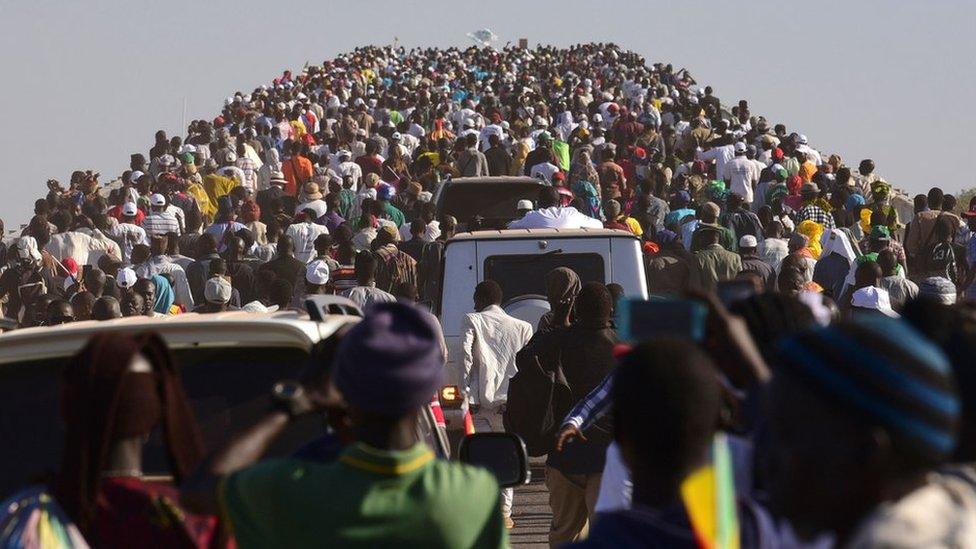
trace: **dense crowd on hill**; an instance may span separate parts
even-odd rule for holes
[[[753,113],[744,99],[727,110],[710,87],[699,87],[690,75],[612,45],[588,44],[566,49],[415,49],[366,47],[295,73],[287,70],[268,85],[231,95],[213,120],[193,120],[185,135],[171,137],[160,131],[148,153],[133,153],[129,169],[104,187],[95,172],[75,171],[66,184],[52,179],[22,237],[3,244],[1,293],[5,316],[27,326],[82,319],[138,314],[165,314],[247,307],[257,311],[292,306],[308,291],[349,291],[370,281],[354,272],[357,254],[367,250],[363,270],[375,266],[377,291],[356,291],[361,300],[402,296],[434,299],[440,247],[459,225],[477,229],[479,220],[436,219],[431,196],[447,177],[527,174],[550,182],[557,193],[522,207],[535,210],[516,226],[605,226],[634,232],[646,240],[652,293],[671,291],[692,283],[707,288],[741,270],[755,272],[766,286],[791,290],[809,284],[845,309],[866,280],[883,292],[862,291],[858,302],[901,302],[922,290],[946,296],[964,293],[970,284],[964,257],[969,229],[953,211],[954,200],[935,189],[906,212],[921,214],[914,230],[905,231],[906,208],[868,159],[851,168],[838,155],[819,152],[800,134]],[[864,262],[881,276],[856,282],[853,271]]]
[[[582,539],[599,510],[587,543],[596,546],[692,546],[699,532],[681,502],[681,483],[711,457],[716,432],[732,438],[743,547],[775,546],[818,538],[848,546],[976,546],[971,395],[967,358],[975,348],[971,305],[976,270],[976,204],[960,205],[938,186],[908,202],[865,158],[850,162],[809,142],[804,134],[753,112],[747,100],[726,102],[688,73],[609,44],[584,44],[571,47],[435,49],[366,47],[279,77],[251,91],[233,93],[213,120],[194,120],[181,136],[158,131],[149,151],[132,154],[130,168],[106,186],[92,171],[74,171],[67,183],[50,180],[23,235],[0,246],[0,299],[10,327],[48,326],[83,320],[243,310],[259,313],[299,307],[309,294],[342,293],[368,311],[357,338],[340,349],[334,374],[344,380],[352,425],[346,443],[377,429],[401,434],[413,404],[379,405],[359,394],[353,359],[364,361],[378,380],[389,374],[417,402],[428,400],[443,367],[436,322],[412,304],[438,299],[443,245],[461,229],[492,228],[481,218],[438,217],[431,198],[448,178],[523,175],[546,181],[535,201],[521,201],[509,228],[604,228],[630,232],[641,239],[649,294],[709,296],[708,337],[699,342],[663,340],[620,349],[612,314],[616,287],[582,282],[575,272],[556,269],[545,281],[552,312],[537,330],[501,311],[500,289],[489,280],[478,286],[466,325],[465,366],[498,385],[477,397],[475,419],[486,430],[500,430],[508,379],[525,364],[564,370],[573,403],[547,461],[554,545]],[[279,516],[270,509],[309,496],[300,482],[272,488],[307,471],[293,461],[261,467],[254,440],[271,438],[270,422],[201,465],[197,447],[181,472],[199,466],[182,495],[193,509],[228,517],[242,546],[305,543],[312,534],[348,546],[430,535],[434,545],[504,546],[513,511],[511,490],[498,493],[490,482],[471,500],[435,493],[441,511],[462,501],[480,518],[444,516],[442,525],[417,534],[402,520],[355,529],[356,510],[329,504],[350,523],[330,520],[308,529],[310,508]],[[383,451],[355,446],[338,460],[371,471],[426,460],[423,450],[381,439]],[[95,491],[58,486],[84,535],[112,539],[112,525],[98,519]],[[319,472],[356,494],[361,487],[330,468]],[[233,461],[234,452],[249,449],[250,462]],[[409,380],[383,369],[403,367]]]

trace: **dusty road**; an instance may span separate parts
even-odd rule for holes
[[[551,516],[548,500],[548,493],[544,480],[544,458],[533,458],[531,462],[532,476],[532,482],[528,485],[515,490],[513,517],[516,524],[514,529],[510,534],[511,546],[523,548],[541,548],[548,547],[548,534]]]

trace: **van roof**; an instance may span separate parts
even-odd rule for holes
[[[557,229],[545,228],[547,229],[518,229],[488,230],[460,233],[451,238],[448,243],[463,241],[490,240],[521,239],[528,239],[545,238],[549,239],[560,238],[624,238],[639,239],[632,232],[616,229],[591,229],[587,228]]]
[[[119,332],[133,334],[149,331],[156,332],[172,347],[208,347],[251,346],[308,347],[329,336],[345,323],[359,321],[358,316],[330,315],[322,322],[313,322],[305,315],[292,311],[269,313],[251,313],[240,311],[229,311],[221,313],[207,314],[190,313],[157,317],[129,317],[105,321],[85,321],[47,327],[28,328],[0,334],[0,364],[69,356],[80,350],[93,334],[107,332]]]

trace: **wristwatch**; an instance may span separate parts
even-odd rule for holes
[[[313,411],[313,405],[304,388],[301,384],[293,380],[283,380],[274,384],[272,388],[271,395],[272,401],[276,409],[283,411],[291,418],[295,418]]]

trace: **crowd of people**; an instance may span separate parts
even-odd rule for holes
[[[516,510],[512,493],[475,469],[436,461],[416,438],[412,422],[442,382],[444,360],[437,321],[418,304],[438,299],[443,245],[460,227],[483,227],[483,219],[438,218],[431,199],[443,181],[455,177],[526,175],[548,182],[535,201],[519,201],[511,228],[604,228],[630,232],[642,241],[649,295],[692,296],[708,307],[706,338],[621,342],[614,314],[620,286],[586,281],[565,267],[545,276],[550,312],[534,327],[505,313],[498,284],[487,280],[476,288],[459,359],[477,430],[506,431],[509,380],[534,368],[558,373],[563,399],[545,412],[557,422],[545,466],[552,520],[550,543],[602,547],[693,547],[703,535],[683,500],[683,482],[712,459],[716,435],[728,436],[733,454],[740,546],[976,547],[976,482],[969,358],[976,349],[976,314],[968,302],[976,275],[976,204],[962,205],[937,186],[908,205],[866,158],[851,168],[840,156],[815,149],[804,135],[753,113],[745,99],[729,107],[689,74],[607,43],[568,47],[436,49],[365,47],[229,97],[215,119],[192,121],[184,137],[159,132],[148,154],[132,154],[130,169],[104,187],[92,171],[76,171],[66,186],[53,179],[23,234],[0,247],[0,298],[9,324],[27,328],[84,320],[233,310],[264,312],[298,307],[307,294],[340,293],[362,306],[367,315],[338,346],[312,360],[320,370],[299,410],[294,400],[205,458],[172,367],[157,341],[94,340],[70,367],[66,403],[85,411],[88,423],[68,430],[65,465],[54,494],[84,535],[110,546],[118,510],[140,453],[116,454],[162,421],[179,492],[157,492],[197,513],[178,523],[198,534],[177,542],[209,546],[232,533],[241,546],[291,545],[504,547]],[[258,462],[292,417],[324,410],[337,434],[330,456]],[[140,399],[158,404],[147,411],[122,389],[146,371],[156,372],[158,395]],[[109,399],[81,390],[97,376],[112,379]],[[150,420],[126,426],[124,413]],[[378,384],[391,399],[368,395]],[[98,432],[97,448],[83,440]]]
[[[909,207],[866,159],[851,169],[839,156],[818,152],[803,135],[753,113],[744,99],[727,111],[710,87],[699,87],[688,73],[658,63],[649,68],[638,54],[605,44],[586,44],[567,49],[415,49],[367,47],[277,79],[248,93],[236,92],[213,120],[193,120],[184,137],[158,132],[148,155],[136,153],[118,179],[103,187],[96,172],[75,171],[66,185],[52,179],[22,235],[3,244],[0,292],[5,316],[23,327],[90,319],[242,309],[259,311],[296,306],[307,293],[347,292],[362,304],[402,297],[431,301],[437,296],[440,250],[459,225],[477,229],[480,219],[438,219],[430,199],[444,179],[461,176],[528,175],[552,184],[547,195],[517,206],[526,214],[511,227],[605,227],[633,232],[645,241],[650,293],[713,288],[717,281],[742,275],[787,292],[812,287],[845,310],[853,305],[889,312],[921,292],[949,299],[967,292],[972,283],[970,231],[953,197],[936,188]]]

